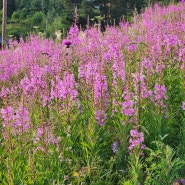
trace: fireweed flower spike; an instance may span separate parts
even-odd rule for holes
[[[118,145],[117,141],[116,143],[115,141],[112,145],[112,149],[114,153],[116,153]]]
[[[27,109],[24,107],[19,107],[15,113],[15,115],[13,109],[11,106],[6,107],[8,108],[2,108],[1,111],[2,116],[3,120],[4,120],[2,125],[3,127],[3,134],[5,139],[8,131],[9,132],[12,131],[13,135],[20,135],[24,133],[28,130],[29,130],[30,126],[30,121],[28,109]],[[7,130],[8,129],[10,130]]]
[[[144,149],[145,147],[145,145],[141,143],[145,142],[144,141],[144,136],[142,132],[138,132],[138,130],[131,130],[130,133],[130,141],[129,139],[130,147],[129,145],[130,154],[134,153],[133,152],[133,149],[136,148]]]
[[[9,121],[13,120],[13,108],[10,106],[6,107],[8,108],[2,108],[1,111],[2,117],[5,121]],[[5,127],[6,125],[4,122],[3,126]]]
[[[185,179],[181,179],[181,183],[184,185],[185,185]]]
[[[28,130],[29,130],[30,126],[30,121],[28,109],[27,109],[24,107],[19,107],[19,108],[16,112],[15,119],[15,123],[14,128],[16,132],[21,133],[22,131],[22,134]]]
[[[38,127],[37,130],[35,137],[34,144],[38,145],[37,146],[37,149],[43,151],[45,151],[46,147],[48,147],[49,144],[53,144],[53,145],[57,144],[58,140],[55,137],[51,132],[51,131],[50,127],[45,125],[45,127]],[[45,122],[44,124],[46,124]]]
[[[134,107],[133,109],[134,101],[133,100],[129,100],[122,103],[122,110],[124,114],[124,115],[128,116],[132,116],[134,113]]]
[[[182,104],[182,109],[185,110],[185,100]]]
[[[146,128],[150,134],[146,136],[151,141],[155,139],[161,139],[155,133],[161,131],[161,124],[169,122],[168,126],[169,134],[176,133],[183,129],[181,124],[172,132],[175,122],[183,122],[183,116],[179,117],[174,116],[185,109],[185,100],[182,93],[183,87],[176,82],[183,82],[185,67],[185,4],[180,4],[167,7],[158,6],[146,8],[145,12],[135,16],[132,23],[123,22],[118,26],[107,26],[102,33],[95,25],[83,31],[79,30],[77,24],[71,27],[68,35],[64,40],[56,42],[51,39],[46,39],[33,35],[25,41],[20,38],[20,42],[12,40],[8,49],[0,52],[0,126],[1,134],[0,138],[10,149],[15,150],[15,159],[19,159],[15,164],[12,171],[4,170],[1,184],[22,179],[22,170],[28,168],[25,173],[26,177],[31,169],[33,173],[29,178],[23,178],[26,185],[34,176],[36,185],[43,180],[48,184],[57,181],[74,184],[76,179],[63,176],[70,176],[71,171],[79,171],[81,180],[89,169],[88,165],[76,164],[74,160],[76,151],[78,156],[85,159],[87,148],[89,155],[87,162],[92,161],[91,156],[97,158],[101,153],[102,164],[116,152],[122,159],[118,163],[129,158],[126,151],[123,158],[123,152],[118,153],[120,147],[129,147],[128,152],[133,153],[130,157],[130,164],[134,165],[134,156],[141,157],[144,146],[144,133],[140,132],[140,125]],[[0,172],[4,168],[9,169],[5,144],[1,149],[2,166],[0,164]],[[137,173],[141,172],[141,179],[145,180],[150,177],[153,171],[142,171],[138,164]],[[19,157],[18,142],[24,146],[25,155]],[[54,155],[48,156],[48,160],[42,160],[45,152],[54,150]],[[104,166],[99,166],[100,163],[93,163],[93,167],[105,171]],[[97,142],[98,146],[89,150],[87,145]],[[140,162],[146,162],[147,169],[150,170],[150,162],[145,161],[149,155]],[[109,146],[105,143],[113,137],[115,138]],[[78,145],[84,150],[79,152],[79,147],[73,147],[73,143]],[[44,152],[33,153],[37,147]],[[93,182],[97,177],[96,175],[87,180]],[[183,146],[179,145],[177,149],[182,152]],[[182,142],[183,137],[178,137],[178,142]],[[15,171],[20,165],[20,174]],[[153,184],[149,182],[139,182],[143,184]],[[53,171],[61,175],[52,175]],[[33,175],[37,170],[40,175]],[[112,178],[114,174],[106,173]],[[71,146],[72,150],[64,151]],[[124,171],[130,168],[123,166]],[[182,100],[178,105],[176,100]],[[165,115],[171,115],[165,120]],[[155,123],[156,131],[152,128]],[[15,107],[20,104],[24,107]],[[120,174],[115,174],[117,179]],[[111,159],[110,165],[114,164]],[[169,103],[174,103],[171,107]],[[24,142],[26,138],[29,142]],[[95,156],[91,155],[95,151]],[[12,177],[17,179],[8,179]]]
[[[97,122],[98,125],[103,126],[106,119],[106,115],[104,111],[102,110],[97,110],[95,113],[95,118]]]

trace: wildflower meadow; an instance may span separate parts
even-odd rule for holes
[[[167,7],[156,5],[148,8],[139,15],[136,12],[131,22],[123,21],[117,26],[107,26],[105,31],[101,32],[101,25],[87,26],[87,30],[82,30],[75,24],[71,27],[66,38],[58,42],[35,35],[31,35],[25,40],[21,38],[19,42],[14,40],[10,41],[9,47],[0,52],[0,184],[5,185],[147,185],[160,185],[185,184],[185,1],[176,4],[172,4]]]

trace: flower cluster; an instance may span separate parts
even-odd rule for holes
[[[43,123],[43,127],[38,127],[36,133],[35,139],[34,142],[37,146],[37,149],[43,151],[45,151],[49,144],[57,144],[57,140],[51,132],[51,131],[50,127],[45,124],[47,123]]]
[[[128,116],[132,116],[134,113],[135,112],[133,107],[134,105],[134,101],[133,100],[129,100],[122,103],[122,110],[124,114],[124,115]]]
[[[104,111],[102,110],[97,110],[95,113],[95,118],[97,122],[98,125],[103,126],[106,119],[106,115]]]
[[[154,93],[154,97],[153,100],[156,105],[162,105],[160,106],[165,107],[165,105],[164,101],[168,99],[166,93],[167,95],[167,91],[165,85],[163,85],[155,84],[154,88],[154,92],[152,93]]]
[[[22,134],[28,130],[30,129],[30,121],[28,109],[22,106],[21,105],[17,111],[16,110],[15,120],[14,127],[16,134],[17,132],[19,133],[21,132]]]
[[[185,110],[185,100],[182,104],[182,109]]]
[[[129,141],[130,145],[129,147],[130,153],[131,154],[133,153],[133,149],[135,148],[142,149],[146,148],[145,147],[144,143],[143,145],[144,140],[144,136],[142,132],[138,132],[138,130],[134,129],[136,130],[131,130],[130,133],[130,137]]]
[[[76,89],[75,86],[74,74],[66,73],[65,73],[62,81],[59,76],[56,76],[54,81],[53,79],[52,81],[51,96],[51,99],[55,99],[54,98],[58,99],[62,101],[68,99],[68,101],[72,101],[76,100],[78,94]]]
[[[112,145],[112,149],[113,153],[116,153],[118,145],[118,142],[114,142]]]
[[[14,124],[12,122],[14,119],[14,115],[13,108],[10,106],[6,107],[8,108],[2,108],[1,111],[2,117],[4,120],[2,125],[4,128],[9,127],[10,127]]]
[[[30,121],[28,109],[24,107],[20,106],[15,113],[13,109],[11,106],[6,107],[8,108],[2,108],[1,111],[2,116],[3,120],[3,125],[2,123],[3,129],[3,130],[4,139],[6,139],[8,134],[15,135],[21,135],[27,131],[30,127]]]

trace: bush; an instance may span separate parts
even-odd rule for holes
[[[19,21],[21,17],[21,12],[16,11],[14,12],[13,13],[11,17],[11,20],[14,21]]]
[[[36,12],[31,19],[32,24],[35,26],[37,26],[41,24],[44,18],[44,14],[41,12]]]

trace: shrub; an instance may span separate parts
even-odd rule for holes
[[[11,20],[14,21],[19,21],[21,17],[21,12],[16,11],[14,12],[13,13],[11,17]]]
[[[41,12],[37,12],[32,16],[31,21],[34,26],[38,26],[43,22],[44,18],[44,14]]]

